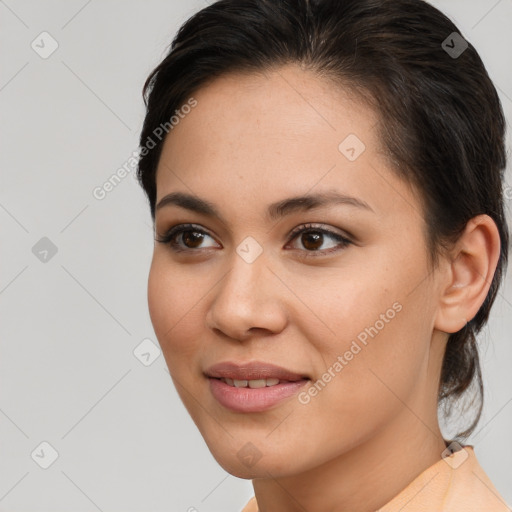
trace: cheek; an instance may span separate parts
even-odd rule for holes
[[[331,359],[348,351],[358,352],[357,344],[362,347],[356,359],[371,362],[370,354],[378,360],[386,360],[392,357],[398,361],[403,357],[413,357],[418,348],[411,347],[411,343],[424,345],[419,351],[423,353],[431,337],[435,310],[433,285],[426,277],[428,273],[424,254],[405,247],[398,247],[390,244],[367,253],[364,261],[356,261],[337,275],[323,282],[315,294],[312,309],[316,308],[328,329],[323,328],[324,336],[315,335],[305,322],[302,327],[310,340],[315,340],[317,351],[331,354]],[[348,353],[347,358],[353,357]]]
[[[172,330],[173,325],[178,321],[176,305],[177,307],[176,295],[173,291],[173,287],[177,284],[171,279],[170,272],[163,272],[163,266],[159,264],[158,259],[155,254],[151,265],[148,280],[148,307],[151,320],[155,333],[161,345],[165,345],[166,338],[165,333]]]
[[[308,301],[311,310],[317,312],[323,322],[313,321],[311,315],[302,316],[300,330],[314,347],[314,356],[318,392],[312,390],[311,407],[318,407],[318,414],[323,410],[338,411],[331,417],[348,418],[364,418],[368,413],[375,422],[380,415],[382,419],[389,411],[401,406],[398,396],[404,399],[411,395],[419,379],[426,376],[429,348],[432,334],[434,310],[431,291],[427,281],[411,292],[424,275],[421,268],[407,270],[402,267],[402,273],[387,271],[385,265],[379,270],[376,265],[371,272],[346,274],[345,280],[336,279],[339,285],[333,286],[332,281],[321,286],[322,293],[309,294]]]
[[[186,273],[174,269],[169,263],[163,262],[161,257],[155,255],[150,270],[148,280],[148,307],[152,324],[170,371],[178,370],[183,367],[183,360],[191,358],[200,351],[203,337],[200,331],[201,327],[204,323],[204,316],[201,312],[201,298],[204,294],[196,282],[191,282]]]

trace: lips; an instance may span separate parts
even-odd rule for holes
[[[237,363],[233,362],[222,362],[210,367],[204,372],[209,381],[209,388],[214,398],[225,408],[238,413],[261,413],[277,406],[285,400],[290,398],[297,393],[311,379],[294,371],[277,366],[269,363],[259,362]]]
[[[231,362],[227,361],[216,364],[210,367],[204,372],[207,377],[227,380],[223,381],[231,385],[230,380],[234,382],[237,381],[241,384],[236,387],[244,387],[248,385],[250,381],[257,381],[266,380],[266,385],[270,382],[273,386],[275,378],[282,382],[295,382],[300,380],[309,379],[309,377],[273,364],[256,361],[257,362],[239,363]],[[248,381],[244,385],[243,381]]]

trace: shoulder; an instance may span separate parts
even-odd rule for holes
[[[258,512],[257,502],[256,501],[255,497],[252,497],[246,505],[241,512]]]
[[[472,446],[465,446],[443,458],[426,470],[413,481],[390,502],[380,509],[379,512],[394,512],[408,506],[410,510],[420,511],[439,510],[445,512],[512,512],[510,508],[494,486],[478,462]]]
[[[484,510],[487,512],[510,512],[510,508],[495,487],[479,463],[475,454],[472,446],[467,446],[453,455],[459,456],[454,458],[451,467],[447,457],[451,478],[451,482],[446,502],[446,509],[450,511],[477,511]]]

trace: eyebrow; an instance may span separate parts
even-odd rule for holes
[[[359,208],[373,212],[375,211],[364,201],[360,199],[333,191],[327,191],[325,192],[292,197],[270,204],[267,210],[267,217],[271,220],[277,220],[293,213],[336,204],[341,204]],[[225,223],[225,220],[213,203],[190,194],[179,192],[174,192],[163,197],[158,203],[156,207],[156,211],[168,205],[175,205],[188,210],[210,217],[216,217]]]

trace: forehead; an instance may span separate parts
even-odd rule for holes
[[[291,65],[269,71],[264,74],[234,73],[222,76],[193,94],[198,105],[180,120],[166,138],[157,171],[157,203],[164,195],[177,190],[186,191],[225,206],[239,201],[238,206],[248,206],[258,200],[268,199],[268,203],[293,195],[336,189],[343,193],[362,196],[366,202],[375,204],[377,211],[387,189],[389,199],[406,192],[394,188],[407,186],[394,176],[386,176],[387,186],[383,181],[382,172],[390,173],[376,132],[377,114],[349,91],[317,77],[313,73]]]

